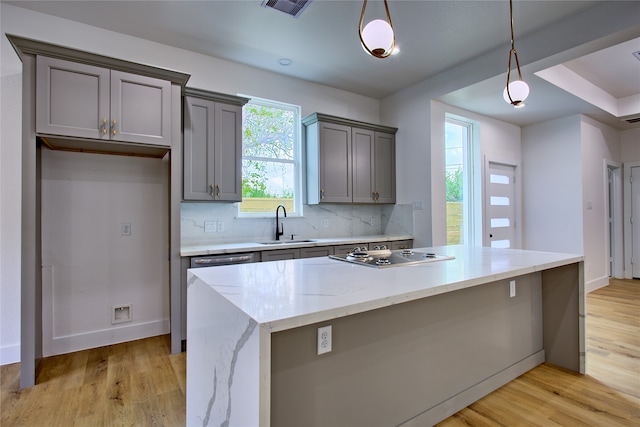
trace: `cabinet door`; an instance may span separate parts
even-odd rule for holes
[[[112,140],[164,146],[171,146],[171,85],[169,81],[117,71],[111,71],[111,102],[110,131]]]
[[[352,156],[353,178],[353,203],[371,203],[375,201],[374,190],[373,186],[375,181],[374,172],[374,131],[354,128],[352,130]]]
[[[300,248],[300,258],[325,257],[334,254],[334,246],[322,246],[320,247],[306,247]]]
[[[261,257],[262,262],[283,260],[296,259],[300,258],[300,249],[282,249],[278,250],[262,251]]]
[[[213,200],[214,170],[214,137],[215,115],[215,105],[213,101],[192,97],[185,97],[184,108],[183,161],[183,196],[185,200]]]
[[[238,106],[216,103],[215,112],[215,151],[214,160],[215,164],[214,169],[215,176],[214,181],[216,200],[231,201],[242,201],[242,195],[241,179],[242,169],[242,107]]]
[[[36,74],[36,132],[42,134],[63,135],[84,138],[95,138],[109,139],[107,122],[109,118],[109,77],[111,72],[107,69],[42,56],[38,56]]]
[[[391,242],[391,249],[394,250],[410,249],[413,248],[413,240],[402,240],[398,241],[395,241]]]
[[[375,183],[373,190],[376,194],[376,201],[380,203],[396,203],[396,185],[395,162],[395,136],[391,134],[376,132],[375,135],[374,158],[374,165],[375,163],[373,178]]]
[[[339,256],[346,255],[352,252],[353,252],[356,247],[360,248],[366,251],[367,250],[369,249],[370,245],[366,243],[362,243],[360,244],[350,244],[334,246],[334,254]]]
[[[320,203],[352,203],[352,161],[351,138],[351,127],[347,126],[329,123],[320,123],[320,132],[319,151],[320,159],[319,163],[320,171]]]

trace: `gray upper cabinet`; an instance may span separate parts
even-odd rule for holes
[[[184,144],[183,157],[184,161],[183,192],[183,200],[216,201],[242,201],[241,179],[242,167],[242,107],[249,99],[193,89],[187,89],[184,104]]]
[[[330,203],[395,203],[395,128],[370,124],[317,113],[302,119],[306,129],[307,177],[307,204]]]
[[[100,67],[42,56],[38,56],[36,71],[36,132],[42,135],[62,136],[144,144],[171,147],[171,81],[118,71]]]
[[[391,133],[374,132],[374,147],[372,159],[373,169],[372,177],[373,187],[373,196],[376,202],[383,203],[395,203],[396,199],[395,140],[395,135]]]
[[[340,124],[317,122],[307,126],[307,170],[308,204],[327,203],[352,203],[352,151],[351,128]]]

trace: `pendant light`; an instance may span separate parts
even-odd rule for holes
[[[377,58],[385,58],[389,56],[393,53],[395,46],[395,39],[388,7],[387,0],[384,0],[384,4],[388,21],[377,19],[370,22],[363,28],[363,22],[367,1],[368,0],[364,0],[358,28],[360,40],[365,51]]]
[[[518,58],[517,52],[514,45],[513,14],[512,0],[509,0],[510,10],[511,45],[511,49],[509,53],[507,81],[506,86],[503,92],[503,96],[506,102],[512,105],[516,108],[520,108],[525,106],[524,102],[529,94],[529,87],[526,82],[523,81]],[[511,65],[514,56],[518,73],[518,80],[510,81],[511,73]]]

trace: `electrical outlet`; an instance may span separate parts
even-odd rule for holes
[[[131,224],[129,223],[122,223],[121,226],[121,235],[124,236],[131,236]]]
[[[509,294],[510,298],[512,298],[516,296],[516,282],[515,280],[511,280],[509,284]]]
[[[418,201],[413,201],[413,210],[423,210],[423,202],[420,200],[416,200]]]
[[[375,226],[375,217],[371,216],[370,219],[369,223],[371,226]]]
[[[328,228],[329,226],[329,221],[328,219],[324,219],[323,224],[324,228]]]
[[[205,221],[204,224],[204,229],[205,233],[211,233],[216,232],[216,222],[214,221]]]
[[[224,232],[224,222],[222,221],[218,221],[217,224],[217,232]]]
[[[332,351],[332,326],[331,325],[327,326],[318,328],[317,339],[317,353],[318,355],[330,352]]]

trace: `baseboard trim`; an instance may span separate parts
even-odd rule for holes
[[[596,290],[606,286],[609,284],[609,278],[607,275],[606,277],[602,277],[585,283],[585,293],[589,293]]]
[[[20,344],[16,344],[12,345],[8,345],[0,347],[0,365],[4,365],[9,364],[20,362]]]
[[[92,331],[80,334],[57,337],[53,338],[50,344],[48,354],[42,355],[45,357],[55,355],[62,354],[120,343],[140,339],[161,335],[168,334],[170,330],[170,322],[168,318],[142,323],[134,324],[96,331]]]
[[[433,425],[447,418],[518,377],[528,371],[545,362],[545,352],[542,350],[476,384],[405,422],[400,425],[403,427],[417,427]]]

